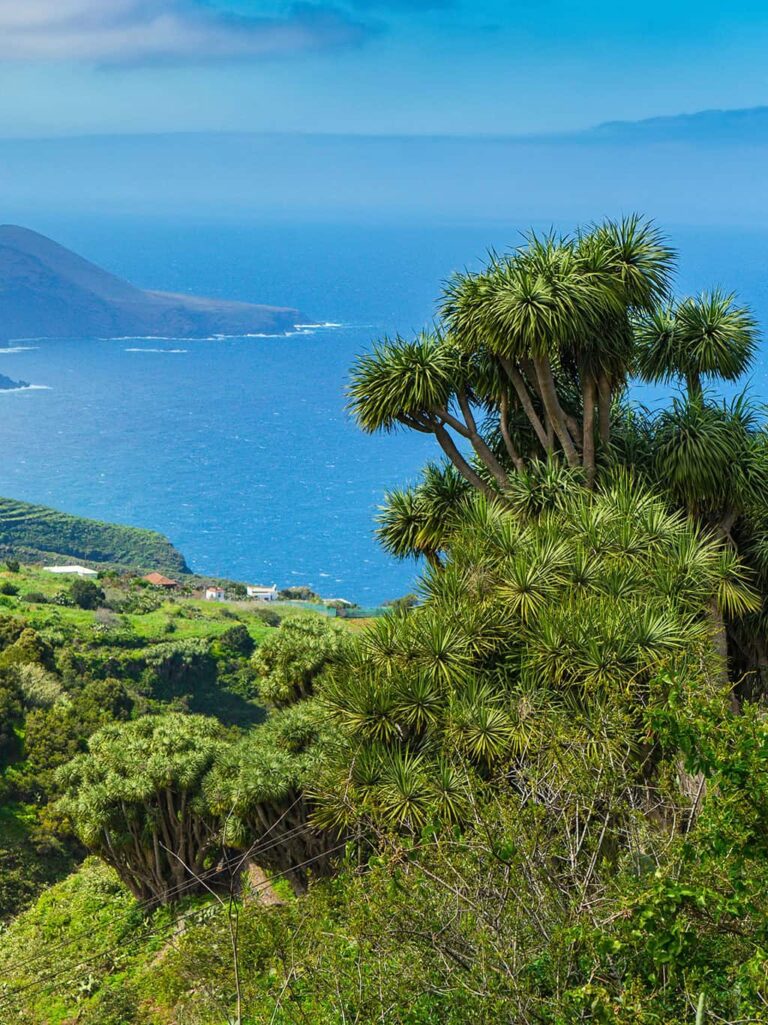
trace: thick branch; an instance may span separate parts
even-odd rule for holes
[[[570,466],[578,466],[580,462],[579,456],[567,427],[564,413],[559,402],[550,365],[547,359],[543,357],[535,357],[534,363],[546,412],[565,454],[567,460]]]
[[[445,423],[466,439],[470,439],[473,432],[476,429],[469,426],[454,416],[445,408],[439,407],[434,410],[435,414],[439,416]]]
[[[524,462],[517,450],[512,439],[509,429],[509,399],[505,392],[501,397],[499,421],[500,429],[506,450],[518,472],[524,471]]]
[[[494,477],[501,488],[505,488],[508,483],[508,477],[504,468],[491,450],[483,437],[478,430],[466,392],[462,389],[457,393],[458,401],[465,419],[471,443],[477,455]]]
[[[493,490],[475,471],[461,454],[444,425],[436,423],[434,427],[434,432],[440,446],[456,468],[466,480],[488,497],[492,498],[497,495]]]
[[[397,418],[399,422],[412,429],[422,433],[433,433],[433,428],[417,417],[406,414],[400,414]]]
[[[522,408],[531,424],[538,439],[543,448],[547,452],[551,451],[547,433],[534,407],[524,379],[512,360],[505,358],[500,358],[500,363],[512,383]]]

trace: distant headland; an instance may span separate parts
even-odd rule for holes
[[[16,381],[0,373],[0,391],[18,390],[30,387],[29,382],[23,381]]]
[[[157,336],[178,338],[259,333],[281,334],[291,331],[296,324],[307,322],[309,318],[297,309],[215,299],[140,289],[100,268],[43,235],[20,226],[0,225],[0,338]]]

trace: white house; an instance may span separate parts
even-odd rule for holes
[[[65,565],[63,566],[48,566],[44,567],[45,571],[57,574],[71,574],[83,577],[95,577],[99,574],[95,570],[79,565]]]
[[[223,588],[215,585],[209,585],[211,586],[206,586],[204,594],[205,600],[214,601],[225,601],[225,592]]]
[[[246,588],[247,597],[255,600],[269,602],[278,600],[278,590],[274,583],[271,587],[248,585]]]

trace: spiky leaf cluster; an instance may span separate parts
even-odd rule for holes
[[[324,811],[330,820],[364,811],[399,826],[418,827],[432,816],[456,820],[469,798],[469,780],[522,771],[527,760],[549,750],[556,772],[557,748],[551,737],[560,729],[570,744],[605,752],[613,745],[626,757],[640,737],[631,719],[641,713],[654,682],[662,672],[705,684],[719,674],[711,644],[711,603],[738,617],[759,604],[735,555],[625,476],[595,493],[569,479],[559,481],[550,480],[545,500],[532,507],[530,494],[522,487],[510,508],[475,496],[449,539],[447,563],[426,576],[423,605],[406,616],[391,616],[372,625],[343,666],[332,670],[321,699],[347,739],[349,754],[334,781],[324,783],[331,795]],[[611,733],[606,723],[622,723]]]
[[[265,701],[277,707],[282,707],[311,696],[317,680],[327,666],[339,656],[349,639],[347,632],[338,624],[320,615],[308,614],[284,620],[277,629],[264,640],[253,657],[252,664],[258,678],[259,695]]]

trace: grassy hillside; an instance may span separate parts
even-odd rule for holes
[[[71,515],[46,507],[0,497],[0,557],[14,556],[24,561],[74,559],[83,562],[155,569],[174,574],[189,572],[184,557],[164,535],[146,529],[112,524]]]
[[[195,638],[214,640],[237,622],[244,622],[257,642],[270,632],[264,620],[265,607],[252,601],[212,602],[178,593],[168,596],[152,588],[137,588],[133,578],[98,581],[106,593],[106,601],[115,607],[126,606],[118,612],[105,608],[93,610],[58,604],[56,596],[68,590],[74,578],[50,573],[39,567],[25,565],[16,573],[0,569],[0,589],[14,589],[15,594],[0,593],[0,615],[19,615],[45,636],[79,638],[93,645],[105,631],[131,634],[140,645],[171,639],[184,640]],[[294,613],[290,606],[278,605],[279,615]],[[137,598],[134,606],[129,599],[132,595]]]

